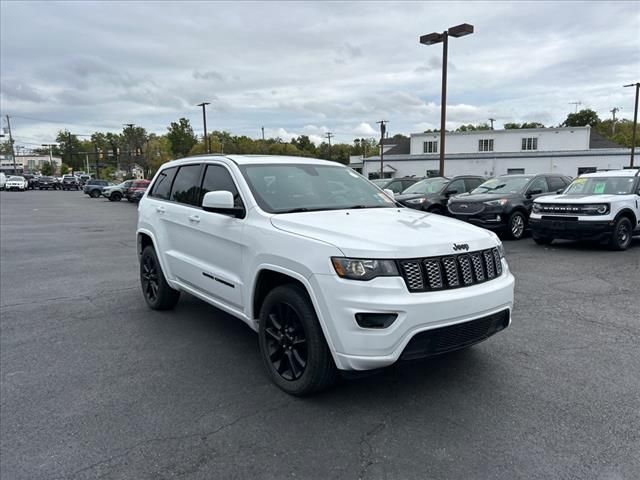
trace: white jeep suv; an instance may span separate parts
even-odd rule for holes
[[[626,250],[631,243],[634,232],[640,235],[640,170],[634,169],[625,170],[605,171],[585,174],[575,179],[564,191],[561,195],[544,196],[535,200],[529,222],[534,241],[539,244],[549,244],[555,239],[594,240],[606,241],[612,250]]]
[[[338,370],[367,370],[387,366],[401,359],[412,359],[444,353],[480,342],[509,325],[513,303],[514,280],[505,261],[502,246],[495,234],[460,221],[399,206],[387,194],[349,168],[336,163],[308,158],[230,155],[193,157],[163,164],[140,203],[137,234],[142,292],[151,309],[171,309],[183,290],[239,318],[258,332],[261,355],[271,379],[289,394],[301,395],[322,389],[331,383]]]

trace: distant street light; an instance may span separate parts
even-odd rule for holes
[[[211,104],[209,103],[211,102],[203,102],[197,105],[201,107],[202,107],[203,118],[204,130],[204,139],[206,151],[209,155],[211,153],[210,144],[207,134],[206,112],[206,106]],[[264,136],[264,128],[263,130],[263,138]]]
[[[448,37],[451,36],[457,38],[474,33],[474,29],[473,25],[464,23],[450,28],[441,33],[436,32],[420,36],[420,44],[431,45],[443,42],[443,56],[442,79],[441,110],[440,147],[439,175],[444,176],[445,140],[446,104],[447,72],[448,44]]]
[[[632,84],[624,85],[624,87],[631,87],[635,86],[636,88],[635,99],[634,118],[632,138],[632,142],[630,162],[630,168],[634,168],[634,158],[636,139],[637,125],[638,109],[640,82],[636,82],[638,83]]]

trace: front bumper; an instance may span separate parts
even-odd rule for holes
[[[507,227],[508,216],[500,211],[494,212],[484,212],[479,215],[467,215],[451,214],[449,211],[449,215],[458,220],[464,221],[476,226],[496,232],[503,232]]]
[[[599,240],[611,235],[613,231],[615,224],[614,220],[574,220],[556,217],[544,219],[544,215],[542,218],[530,218],[529,225],[533,234],[542,237],[576,240]]]
[[[513,306],[514,279],[503,259],[503,275],[493,280],[468,287],[434,292],[410,293],[402,277],[380,277],[367,282],[340,279],[335,275],[313,275],[310,279],[314,292],[321,292],[321,296],[316,297],[319,313],[324,325],[328,341],[338,368],[342,370],[367,370],[388,366],[399,360],[410,341],[420,333],[484,318],[508,310],[508,324]],[[360,328],[355,319],[355,313],[396,313],[398,318],[388,327],[383,329]]]

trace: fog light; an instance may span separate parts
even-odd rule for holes
[[[496,221],[500,221],[502,220],[501,215],[496,215]]]
[[[367,328],[374,328],[378,329],[387,328],[395,321],[398,315],[393,313],[356,313],[355,315],[356,321],[360,327]]]

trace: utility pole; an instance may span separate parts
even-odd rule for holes
[[[131,152],[132,146],[129,138],[128,142],[127,140],[128,158],[127,173],[131,173],[132,163],[132,150]],[[123,126],[127,127],[133,131],[135,124],[129,123],[127,124],[123,124]]]
[[[10,119],[9,115],[6,115],[7,125],[12,155],[14,176],[15,175],[17,175],[16,156],[15,157],[14,141],[12,135],[11,127],[10,123]]]
[[[636,139],[637,129],[638,106],[639,100],[640,82],[636,82],[638,83],[632,84],[624,85],[625,88],[635,86],[636,90],[635,95],[634,120],[633,127],[632,142],[630,162],[630,168],[634,168],[634,159]]]
[[[42,147],[46,147],[48,148],[49,158],[49,164],[51,165],[52,169],[52,173],[55,177],[56,172],[56,168],[53,162],[52,157],[52,147],[54,147],[58,145],[56,144],[41,144]]]
[[[69,162],[69,164],[71,168],[71,172],[73,175],[74,171],[74,167],[72,159],[72,151],[71,136],[71,132],[67,131],[67,151]]]
[[[580,105],[582,105],[582,103],[581,101],[578,101],[574,102],[569,102],[569,104],[571,104],[575,106],[575,113],[577,113],[579,104]]]
[[[331,160],[331,138],[335,136],[330,132],[327,132],[325,135],[328,140],[329,153],[328,151],[329,160]]]
[[[386,132],[386,124],[389,122],[386,120],[382,120],[377,122],[380,126],[380,179],[384,178],[383,173],[383,168],[384,148],[384,140]]]
[[[94,144],[95,166],[96,172],[96,178],[98,179],[100,178],[99,171],[99,148],[97,144],[98,143]]]
[[[211,104],[210,103],[210,102],[203,102],[197,105],[201,107],[202,107],[203,118],[204,134],[204,140],[206,151],[209,155],[211,153],[210,144],[207,134],[206,110],[206,106]]]
[[[490,124],[490,129],[493,130],[494,130],[494,125],[495,119],[491,118],[487,119],[489,120],[491,125]]]
[[[619,107],[615,107],[610,111],[612,114],[612,135],[616,134],[615,133],[616,118],[616,114],[620,109]]]
[[[262,135],[262,140],[264,143],[265,139],[265,133],[264,126],[261,127]]]

